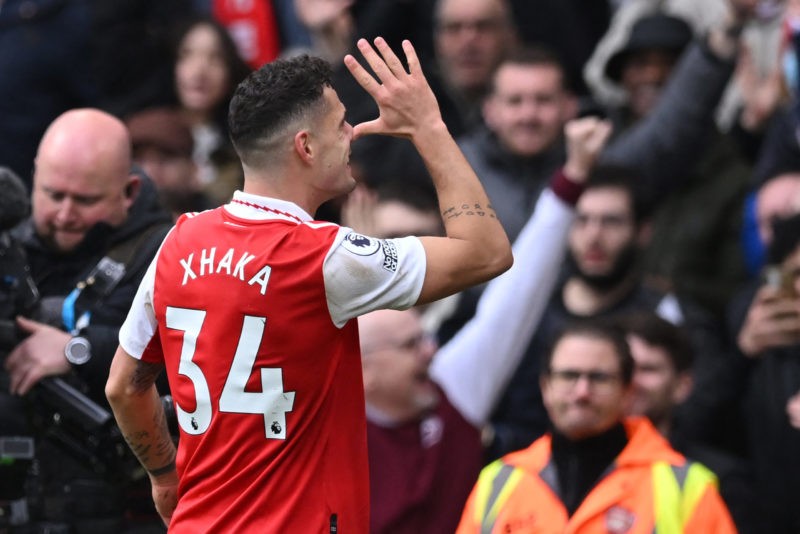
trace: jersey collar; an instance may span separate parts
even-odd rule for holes
[[[235,191],[231,202],[225,205],[225,209],[232,215],[243,219],[262,220],[284,220],[297,223],[312,221],[312,217],[296,204],[288,201],[246,193],[241,191]]]

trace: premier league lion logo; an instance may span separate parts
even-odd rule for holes
[[[354,254],[362,256],[368,256],[376,253],[380,248],[380,241],[351,231],[345,238],[341,245],[346,249]]]

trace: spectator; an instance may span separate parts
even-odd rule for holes
[[[693,351],[685,331],[652,313],[644,312],[626,317],[622,324],[627,334],[627,339],[635,365],[632,381],[631,400],[626,411],[631,416],[646,416],[661,434],[669,440],[672,447],[688,457],[708,467],[718,476],[720,493],[730,512],[738,531],[742,534],[763,532],[763,519],[757,508],[757,498],[749,465],[742,459],[719,449],[698,443],[676,440],[673,431],[675,409],[688,398],[693,387],[692,373]]]
[[[352,42],[353,28],[359,29],[357,35],[370,35],[376,25],[391,26],[388,30],[401,37],[428,29],[432,37],[435,54],[423,59],[430,67],[427,71],[430,84],[437,97],[445,123],[455,137],[481,122],[480,107],[482,99],[488,89],[491,72],[502,58],[513,49],[517,40],[508,0],[422,0],[412,1],[358,2],[351,9],[347,2],[322,2],[311,0],[296,0],[300,17],[316,28],[317,40],[331,42],[322,49],[336,49],[340,55],[348,48],[340,43]],[[354,144],[352,159],[359,169],[361,180],[373,185],[397,175],[398,168],[430,185],[422,163],[409,143],[398,139],[368,138]],[[335,73],[334,84],[344,103],[351,123],[367,120],[376,114],[375,105],[344,70],[340,69]],[[374,23],[370,28],[362,27],[364,18]],[[397,28],[405,28],[404,33]]]
[[[729,399],[722,394],[732,395],[718,370],[726,364],[720,326],[706,311],[690,301],[649,284],[639,269],[642,248],[647,244],[647,218],[636,188],[640,176],[626,168],[598,165],[594,170],[576,207],[577,217],[570,232],[566,269],[520,364],[492,417],[494,440],[489,449],[489,457],[493,458],[525,446],[546,431],[547,417],[536,385],[539,381],[539,361],[557,334],[565,325],[577,320],[605,318],[641,311],[653,311],[675,323],[685,325],[690,333],[696,354],[700,355],[694,369],[694,378],[698,386],[693,395],[680,410],[680,430],[702,440],[718,439],[716,416]]]
[[[753,9],[753,0],[731,0],[731,18],[713,27],[707,38],[699,39],[689,47],[663,89],[654,83],[644,84],[660,96],[646,100],[653,106],[644,116],[628,118],[627,114],[609,113],[616,133],[601,156],[601,162],[635,169],[640,173],[646,205],[661,206],[645,258],[659,258],[660,262],[647,260],[648,272],[658,277],[661,284],[698,302],[721,319],[722,311],[732,289],[745,277],[739,239],[740,210],[746,189],[747,167],[737,164],[737,154],[722,149],[689,175],[689,170],[702,153],[709,128],[713,127],[713,111],[733,70],[737,39],[725,33],[725,29],[747,21]],[[498,183],[502,197],[493,186],[486,189],[496,206],[511,205],[499,215],[511,238],[527,214],[520,209],[530,209],[540,167],[549,165],[556,169],[559,164],[559,144],[543,145],[547,150],[535,158],[522,159],[538,163],[532,169],[521,164],[504,169],[495,163],[500,172],[474,163],[503,161],[504,151],[498,156],[493,143],[477,143],[469,139],[460,139],[467,156],[482,176],[511,176],[517,179]],[[473,313],[478,291],[472,290],[460,302],[458,311],[439,334],[445,340]],[[512,117],[528,117],[528,125],[539,126],[540,131],[559,132],[557,127],[544,128],[545,117],[556,124],[557,114],[540,112],[538,121],[534,122],[535,113],[511,113]],[[545,79],[535,82],[536,87],[545,86],[553,70],[539,69],[538,76]],[[670,193],[688,182],[692,182],[671,200]],[[695,202],[703,209],[684,210]],[[671,274],[687,273],[678,280],[672,280]],[[659,83],[664,82],[664,73],[657,73]],[[542,104],[541,109],[551,109],[556,106]],[[534,87],[534,81],[528,80],[526,87]],[[663,39],[665,32],[659,31],[656,36]]]
[[[502,60],[492,76],[489,92],[482,108],[485,125],[467,136],[459,139],[459,145],[478,174],[491,199],[510,238],[514,239],[530,214],[539,193],[551,175],[564,163],[566,155],[563,135],[564,125],[577,113],[577,102],[569,91],[562,67],[555,56],[547,50],[538,48],[522,50]]]
[[[624,417],[624,411],[631,389],[633,362],[623,331],[589,322],[565,329],[555,341],[553,348],[542,361],[540,386],[553,429],[526,449],[510,454],[484,468],[466,506],[457,532],[510,532],[513,528],[565,532],[647,532],[671,530],[697,534],[736,532],[728,512],[717,491],[715,476],[702,465],[690,461],[672,449],[646,418]]]
[[[375,32],[375,26],[398,26],[405,29],[405,34],[431,28],[435,59],[423,55],[423,61],[433,61],[432,85],[443,105],[444,119],[455,136],[480,122],[480,105],[489,88],[490,77],[500,60],[514,48],[518,40],[509,0],[446,0],[388,1],[372,5],[367,2],[303,0],[294,0],[299,17],[310,30],[317,52],[334,64],[351,48],[355,35],[368,36]],[[374,106],[357,87],[350,84],[345,94],[353,99],[345,102],[355,117],[370,116],[374,110]],[[395,29],[393,33],[403,36],[403,32]],[[432,36],[419,36],[428,40]],[[347,82],[347,78],[336,81]]]
[[[132,115],[126,122],[131,137],[133,162],[141,167],[157,188],[162,205],[176,218],[183,212],[200,211],[214,207],[210,199],[203,193],[198,177],[198,169],[193,158],[194,141],[190,129],[178,111],[170,108],[151,108]]]
[[[12,232],[26,252],[30,273],[41,295],[41,317],[17,317],[17,325],[26,337],[12,349],[3,363],[10,389],[1,393],[15,407],[0,414],[0,428],[8,429],[8,417],[31,412],[28,408],[42,402],[33,388],[47,377],[62,377],[100,407],[107,406],[103,392],[119,329],[148,264],[169,227],[169,216],[159,208],[152,184],[131,171],[130,139],[122,121],[96,109],[77,109],[62,114],[48,128],[39,145],[33,178],[32,215]],[[96,459],[112,457],[89,446],[101,438],[82,428],[73,436],[53,430],[50,422],[37,433],[35,478],[41,486],[41,494],[27,495],[34,504],[29,515],[32,524],[81,531],[115,531],[124,526],[125,508],[135,504],[126,493],[133,487],[126,474]],[[33,431],[32,419],[24,422],[20,436]],[[17,480],[16,489],[25,488],[25,480]]]
[[[741,381],[736,391],[743,392],[743,427],[748,439],[749,452],[756,478],[755,490],[764,511],[763,530],[779,534],[796,532],[800,526],[800,513],[795,505],[800,495],[800,464],[796,452],[800,444],[800,438],[794,414],[794,408],[800,387],[800,359],[798,355],[800,341],[799,302],[797,295],[800,288],[797,274],[800,270],[800,217],[796,214],[776,223],[769,256],[776,276],[770,276],[754,295],[740,328],[734,325],[737,347],[742,356],[740,361]]]
[[[796,134],[800,112],[800,107],[798,97],[800,89],[800,62],[800,3],[796,0],[788,0],[780,17],[781,46],[778,47],[777,61],[779,68],[778,86],[781,90],[779,95],[785,94],[784,104],[769,124],[755,168],[754,177],[756,185],[760,185],[764,180],[787,168],[800,168],[800,147]]]
[[[353,127],[344,119],[345,109],[330,85],[330,67],[321,59],[302,56],[265,65],[237,87],[229,117],[231,137],[246,171],[245,188],[226,206],[181,219],[161,247],[120,334],[120,342],[106,390],[123,433],[149,474],[158,511],[171,529],[284,532],[367,531],[370,519],[364,397],[355,317],[380,308],[402,309],[441,298],[501,273],[511,266],[511,249],[477,179],[444,126],[437,104],[409,42],[403,43],[409,73],[383,39],[375,39],[376,50],[363,39],[358,48],[379,78],[373,78],[351,55],[344,58],[350,71],[379,104],[379,118]],[[447,237],[376,240],[329,223],[314,222],[310,216],[323,202],[354,189],[349,163],[351,138],[370,134],[399,135],[411,140],[429,166],[439,196]],[[165,366],[176,403],[180,433],[177,456],[163,420],[163,408],[155,401],[152,382]],[[244,390],[251,374],[261,377],[261,388]]]
[[[794,168],[783,171],[777,171],[776,175],[766,180],[755,190],[750,193],[745,201],[743,213],[743,222],[741,232],[747,270],[753,282],[758,283],[758,276],[762,271],[766,263],[767,249],[772,240],[772,225],[776,219],[787,218],[796,213],[800,212],[800,172]]]
[[[434,38],[437,64],[446,90],[461,111],[459,115],[467,129],[481,123],[480,110],[484,97],[488,94],[493,72],[516,45],[517,33],[510,6],[506,0],[439,0],[436,5]]]
[[[184,16],[192,9],[188,0],[161,1],[157,0],[89,0],[78,2],[63,0],[5,0],[0,11],[0,94],[0,136],[4,141],[0,146],[0,164],[10,167],[21,177],[30,191],[33,165],[38,143],[49,124],[65,111],[75,108],[90,106],[121,116],[156,102],[163,102],[170,93],[167,29],[176,16]]]
[[[226,121],[228,105],[235,88],[250,70],[238,54],[236,46],[225,28],[212,17],[197,17],[182,21],[177,27],[174,48],[174,85],[178,108],[191,128],[194,141],[194,160],[199,169],[199,178],[204,190],[217,205],[228,201],[234,190],[241,187],[242,177],[241,164],[229,142]]]
[[[568,90],[561,65],[552,53],[542,48],[530,48],[514,52],[500,63],[493,75],[490,92],[482,106],[485,125],[458,139],[465,156],[477,172],[512,242],[529,216],[539,193],[551,175],[565,163],[566,149],[563,132],[566,122],[577,112],[577,102]],[[471,289],[461,294],[456,310],[438,331],[441,342],[449,339],[473,313],[482,288]],[[579,168],[574,172],[586,172]]]
[[[626,165],[639,169],[646,182],[647,202],[658,206],[653,221],[652,235],[644,263],[645,270],[682,295],[689,296],[722,319],[727,301],[746,276],[743,266],[739,232],[741,207],[748,187],[750,168],[734,140],[716,130],[713,114],[733,73],[739,48],[739,32],[754,13],[756,0],[730,0],[727,16],[708,31],[707,36],[693,40],[690,26],[680,18],[658,12],[645,15],[636,21],[623,45],[604,65],[605,76],[622,90],[626,98],[624,104],[607,109],[617,135],[603,156],[603,162]]]

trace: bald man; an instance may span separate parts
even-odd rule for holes
[[[58,376],[65,379],[95,402],[107,406],[103,389],[116,346],[118,333],[142,276],[170,225],[170,216],[159,207],[154,187],[147,180],[131,172],[131,144],[125,124],[113,116],[95,109],[75,109],[62,114],[49,126],[38,147],[33,177],[32,214],[11,232],[26,253],[31,274],[42,299],[38,310],[17,310],[16,322],[23,338],[16,346],[0,348],[7,356],[0,374],[0,403],[20,407],[0,412],[0,436],[12,428],[12,435],[28,435],[35,431],[30,421],[4,421],[10,413],[27,413],[31,406],[43,407],[34,387],[46,377]],[[86,456],[78,461],[55,439],[36,437],[36,453],[45,478],[53,474],[48,467],[69,477],[53,487],[75,480],[92,481],[77,486],[92,488],[91,493],[119,497],[119,487],[105,487],[93,477],[93,471],[108,468],[99,464],[85,473],[71,464],[96,462],[92,451],[81,441],[88,436],[78,435],[72,446]],[[31,519],[71,525],[82,517],[56,489],[45,488],[45,496],[64,506],[48,507],[48,511],[30,509]],[[104,502],[80,511],[94,519],[107,513],[121,518],[124,511],[109,509]],[[71,424],[66,417],[61,422],[65,429]],[[24,479],[16,486],[22,489]]]

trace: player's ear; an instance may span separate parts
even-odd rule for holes
[[[294,142],[294,150],[298,157],[304,162],[308,164],[312,163],[315,155],[315,151],[312,145],[312,138],[310,132],[306,130],[300,130],[295,135],[293,140]]]

